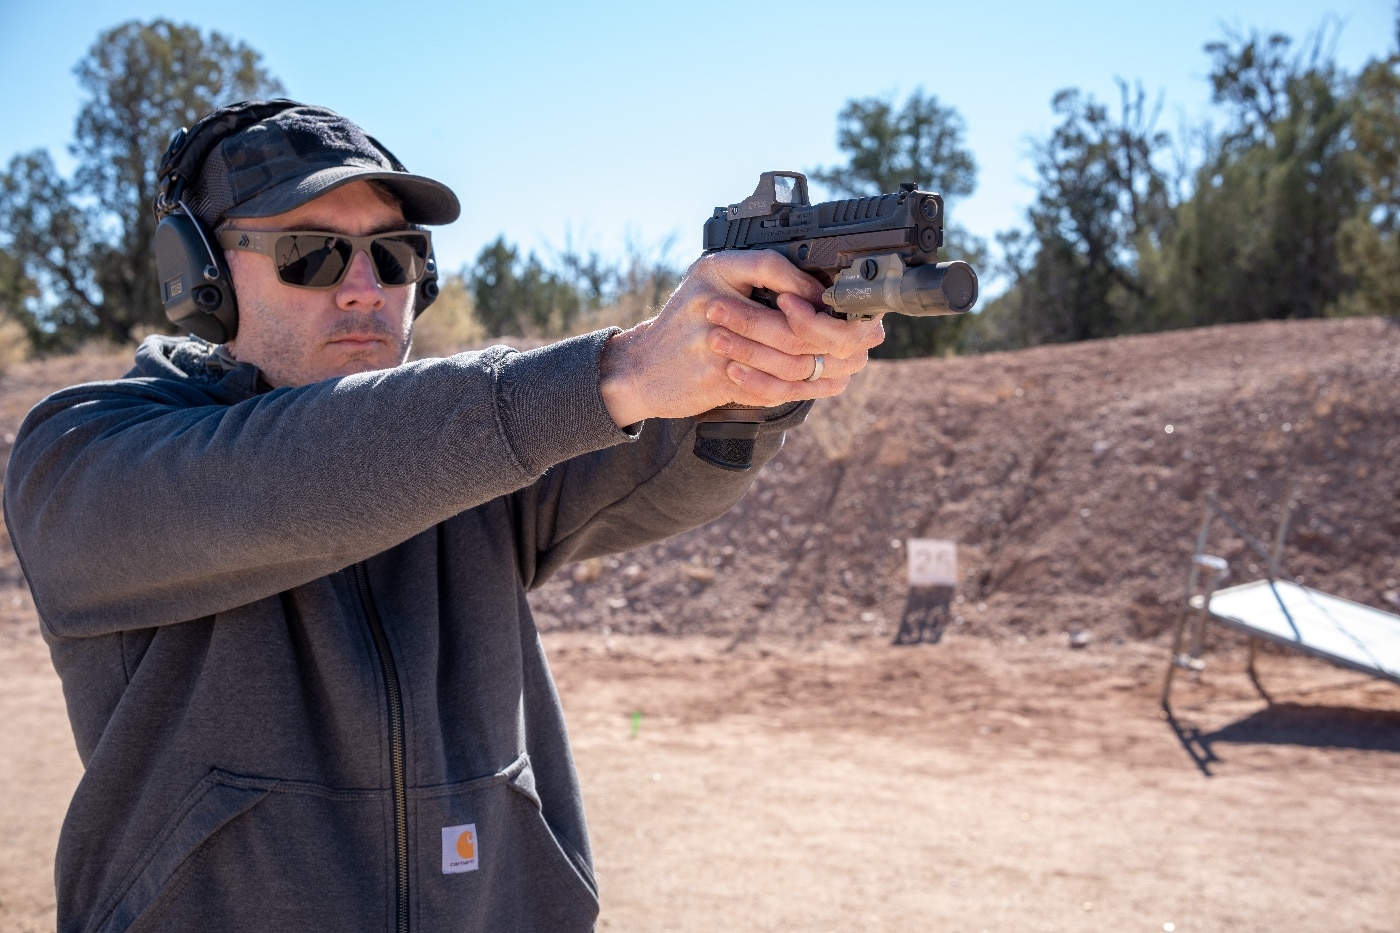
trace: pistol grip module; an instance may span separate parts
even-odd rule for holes
[[[698,425],[694,452],[696,456],[708,463],[731,471],[742,472],[751,469],[759,425],[763,419],[763,409],[749,408],[731,404],[706,412]]]

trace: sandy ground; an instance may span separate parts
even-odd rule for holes
[[[1392,931],[1400,928],[1400,690],[1305,660],[1270,656],[1260,666],[1276,705],[1267,707],[1228,658],[1176,696],[1177,730],[1158,716],[1162,654],[1133,644],[1073,653],[1057,640],[1003,643],[953,637],[936,646],[836,648],[733,658],[704,643],[658,646],[621,642],[607,655],[598,641],[556,645],[558,671],[573,721],[604,887],[603,929],[1122,931]],[[644,711],[633,738],[629,710]]]
[[[1238,645],[1222,645],[1199,682],[1180,680],[1174,692],[1175,725],[1157,715],[1164,654],[1162,646],[1127,643],[1070,650],[1062,638],[998,640],[951,635],[936,645],[894,647],[873,640],[808,646],[746,644],[733,651],[720,639],[558,633],[547,637],[583,778],[604,901],[600,929],[623,931],[795,930],[1140,931],[1395,931],[1400,920],[1400,688],[1296,656],[1266,654],[1259,671],[1275,702],[1268,706],[1248,682]],[[0,801],[0,929],[23,933],[53,929],[52,854],[67,798],[80,774],[56,681],[39,638],[9,625],[0,644],[0,778],[9,791]]]

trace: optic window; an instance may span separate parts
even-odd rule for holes
[[[784,204],[790,204],[794,202],[794,196],[796,189],[797,181],[794,176],[784,175],[774,175],[774,195],[776,202]]]

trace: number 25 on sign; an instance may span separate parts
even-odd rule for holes
[[[908,565],[908,585],[920,587],[934,586],[945,587],[956,587],[957,579],[956,542],[933,539],[909,539],[906,546]]]

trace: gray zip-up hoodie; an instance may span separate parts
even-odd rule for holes
[[[60,675],[84,772],[61,833],[56,871],[60,931],[566,931],[591,929],[599,909],[583,812],[562,716],[524,593],[568,561],[637,546],[709,521],[738,500],[750,478],[708,466],[691,454],[692,423],[655,420],[634,436],[612,424],[597,390],[603,331],[526,353],[498,348],[290,389],[262,391],[252,366],[228,367],[201,341],[151,338],[126,379],[65,389],[36,406],[18,433],[5,485],[6,518]],[[756,459],[767,460],[808,408],[780,412],[763,430]]]

